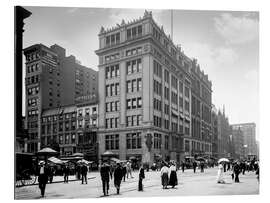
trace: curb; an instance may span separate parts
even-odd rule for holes
[[[23,187],[38,185],[39,184],[38,181],[36,181],[37,183],[32,184],[28,185],[24,185],[16,186],[16,188]],[[54,181],[51,183],[46,183],[49,184],[60,183],[64,183],[64,181],[62,180],[60,181]],[[73,179],[68,181],[69,182],[82,181],[77,179]],[[92,177],[87,178],[87,180],[93,179],[97,178],[94,176]]]

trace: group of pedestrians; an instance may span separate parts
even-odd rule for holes
[[[219,183],[224,184],[225,182],[224,178],[224,174],[226,171],[230,171],[232,172],[231,175],[232,179],[235,183],[239,183],[240,181],[239,176],[242,172],[242,175],[245,175],[246,170],[248,170],[248,172],[253,171],[257,176],[258,182],[259,180],[259,165],[257,161],[253,163],[250,164],[246,161],[242,161],[236,160],[238,161],[230,162],[223,162],[219,163],[218,168],[217,183]]]
[[[102,183],[102,187],[104,196],[108,196],[109,194],[109,185],[110,179],[114,179],[114,185],[116,189],[116,194],[120,195],[120,189],[122,180],[124,183],[126,178],[126,175],[128,179],[129,174],[131,178],[135,178],[132,176],[131,169],[131,164],[128,162],[127,164],[123,164],[117,163],[116,166],[110,165],[105,161],[104,161],[101,166],[100,168],[100,172]],[[138,187],[138,191],[143,191],[143,186],[142,181],[145,177],[144,172],[144,170],[142,166],[139,171],[139,178]]]
[[[163,188],[164,189],[168,189],[168,185],[172,186],[173,189],[177,184],[178,186],[178,181],[176,171],[176,167],[174,162],[169,163],[171,164],[164,163],[160,171],[161,175],[161,181]]]

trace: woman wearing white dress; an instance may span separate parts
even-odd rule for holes
[[[217,183],[225,183],[223,175],[224,171],[223,173],[223,165],[221,162],[218,167],[218,168]]]
[[[169,169],[165,163],[163,166],[163,168],[162,166],[160,173],[161,171],[161,180],[163,188],[164,190],[164,188],[167,189],[167,187],[169,179],[168,175],[169,173]]]

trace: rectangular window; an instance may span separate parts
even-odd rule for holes
[[[127,109],[131,109],[131,99],[127,99]]]
[[[120,88],[119,83],[116,83],[115,85],[116,91],[116,95],[119,95],[120,93]]]
[[[132,98],[132,109],[135,109],[136,107],[136,98]]]
[[[132,89],[132,86],[131,81],[127,81],[126,90],[127,88],[127,93],[130,93]]]
[[[143,98],[139,97],[137,99],[137,108],[141,108],[142,106],[142,99]]]
[[[141,91],[142,89],[142,78],[138,78],[137,81],[137,91]]]

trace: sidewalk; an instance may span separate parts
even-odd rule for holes
[[[64,181],[64,176],[54,176],[53,179],[52,183],[47,183],[50,184],[59,183],[63,183]],[[97,174],[94,174],[97,172],[88,172],[87,177],[88,180],[91,179],[97,178],[96,177]],[[79,180],[76,178],[76,175],[70,175],[69,178],[68,182],[69,180],[69,182],[80,181],[81,181],[81,179]],[[38,185],[38,178],[37,176],[36,181],[34,184],[28,185],[19,185],[15,184],[18,185],[15,187],[20,187],[29,186]]]

